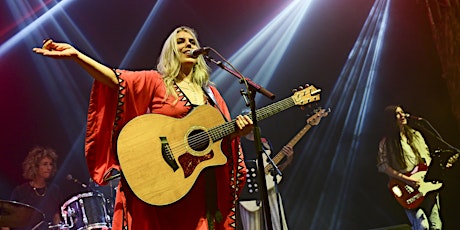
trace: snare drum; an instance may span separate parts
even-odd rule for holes
[[[78,194],[65,202],[61,208],[61,214],[63,218],[65,226],[72,230],[79,230],[102,229],[111,229],[111,217],[107,214],[106,203],[106,199],[101,193],[91,192],[86,193]]]

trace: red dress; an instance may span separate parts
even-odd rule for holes
[[[116,137],[123,126],[133,118],[148,112],[181,118],[188,114],[193,107],[177,86],[176,90],[179,100],[175,103],[175,98],[171,95],[165,100],[165,86],[161,76],[157,71],[133,71],[117,70],[119,81],[119,90],[114,90],[96,81],[93,86],[90,99],[85,149],[86,158],[91,177],[97,184],[105,184],[113,169],[120,170],[120,166],[116,159]],[[135,196],[124,179],[120,180],[113,216],[112,229],[120,229],[127,225],[129,229],[139,230],[144,229],[208,229],[206,198],[206,182],[202,172],[198,177],[192,189],[182,198],[176,202],[165,206],[156,206],[147,204]],[[242,153],[239,147],[239,138],[232,139],[224,138],[222,142],[222,150],[228,159],[225,165],[213,167],[216,178],[216,203],[218,211],[222,214],[223,220],[214,224],[216,229],[234,229],[236,224],[235,209],[238,195],[244,185],[245,167]],[[216,102],[226,118],[230,121],[230,115],[227,107],[222,97],[215,87],[210,86]]]

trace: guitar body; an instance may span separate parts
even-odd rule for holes
[[[134,193],[143,201],[153,205],[165,205],[173,203],[186,195],[193,185],[201,171],[206,167],[225,164],[227,159],[221,150],[221,140],[213,142],[207,133],[208,128],[216,126],[225,122],[220,112],[212,106],[204,105],[196,108],[186,117],[179,119],[157,114],[147,114],[139,116],[127,123],[119,134],[117,152],[123,174]],[[204,114],[207,119],[202,119]]]
[[[117,143],[117,153],[122,172],[134,194],[143,201],[152,205],[167,205],[175,202],[185,196],[193,186],[201,171],[207,167],[226,164],[227,159],[221,150],[221,142],[224,137],[236,132],[236,120],[226,122],[220,112],[214,107],[207,105],[203,105],[196,108],[184,118],[179,119],[157,114],[147,114],[136,117],[127,123],[120,132]],[[295,105],[303,105],[320,100],[320,90],[312,86],[308,87],[294,93],[294,95],[257,110],[257,120],[262,120]]]
[[[437,190],[442,187],[442,183],[426,182],[423,180],[427,172],[428,168],[425,164],[420,164],[411,172],[405,173],[412,178],[417,179],[422,181],[417,189],[410,186],[399,180],[393,178],[389,180],[388,186],[391,192],[395,198],[403,207],[407,209],[411,209],[418,208],[424,200],[425,195],[429,192]]]
[[[267,190],[270,190],[274,188],[275,187],[275,183],[273,179],[273,177],[270,173],[265,175],[266,179]],[[278,185],[281,182],[282,178],[282,176],[278,175],[276,176],[277,182]],[[264,157],[264,162],[266,162],[265,159],[267,157]]]

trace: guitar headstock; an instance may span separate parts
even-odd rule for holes
[[[315,110],[315,114],[311,116],[307,119],[307,123],[311,125],[311,126],[315,126],[319,124],[321,120],[321,118],[328,116],[328,115],[331,110],[330,108],[326,109],[320,108],[316,109]]]
[[[306,85],[306,87],[305,88],[301,87],[302,89],[293,93],[295,94],[292,96],[291,97],[296,105],[305,105],[320,100],[320,95],[321,89],[318,89],[312,85]]]

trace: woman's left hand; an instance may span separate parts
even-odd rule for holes
[[[238,136],[244,136],[248,134],[252,131],[253,127],[253,122],[251,118],[249,116],[245,115],[238,115],[235,122],[236,124],[236,131],[235,135]]]
[[[293,147],[285,145],[287,146],[283,146],[282,151],[287,158],[285,164],[286,162],[286,166],[290,164],[292,162],[294,154],[294,152]]]

